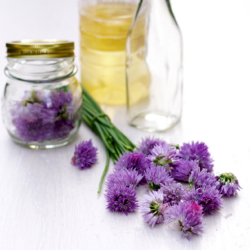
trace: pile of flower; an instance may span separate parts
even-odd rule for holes
[[[76,120],[79,115],[80,108],[81,102],[78,108],[74,107],[73,96],[71,92],[66,92],[62,90],[58,91],[55,90],[51,91],[26,91],[23,100],[16,102],[13,106],[11,110],[12,122],[15,128],[15,134],[21,139],[28,141],[42,141],[58,139],[64,138],[74,129]]]
[[[226,173],[216,176],[212,173],[213,169],[213,161],[206,145],[201,142],[184,143],[181,147],[168,144],[161,140],[153,138],[145,138],[135,151],[122,154],[115,164],[115,169],[107,178],[105,195],[107,202],[107,208],[113,212],[119,212],[127,214],[138,209],[139,205],[136,196],[136,188],[139,186],[145,186],[148,190],[150,194],[145,194],[140,204],[140,209],[145,222],[152,227],[156,225],[164,222],[168,223],[174,221],[178,221],[183,237],[190,239],[192,234],[200,235],[203,230],[203,216],[212,214],[222,207],[222,196],[230,197],[236,194],[240,187],[237,178],[231,173]],[[187,188],[179,182],[190,184]]]
[[[107,208],[112,212],[120,212],[126,214],[136,211],[139,207],[138,201],[136,197],[136,187],[143,186],[147,188],[150,193],[145,195],[140,203],[140,209],[145,222],[152,227],[156,225],[164,222],[168,223],[174,221],[178,221],[183,237],[190,239],[193,234],[200,235],[203,230],[203,216],[212,214],[222,207],[222,196],[230,197],[235,195],[240,188],[237,178],[231,173],[226,173],[216,176],[213,173],[213,160],[210,155],[208,148],[203,142],[184,143],[181,147],[169,144],[162,140],[148,137],[142,140],[137,148],[121,131],[114,126],[108,117],[83,87],[83,95],[82,116],[83,120],[100,138],[103,142],[106,150],[106,164],[99,184],[98,193],[100,193],[103,181],[107,172],[110,158],[112,159],[115,165],[115,170],[107,177],[105,195],[107,202]],[[91,167],[96,161],[96,150],[90,141],[81,143],[77,146],[73,157],[71,163],[81,169],[85,169]],[[190,186],[186,188],[181,183],[186,183]]]

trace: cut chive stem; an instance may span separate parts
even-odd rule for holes
[[[102,188],[103,182],[109,167],[110,158],[109,151],[108,152],[107,148],[105,148],[106,150],[106,162],[105,167],[100,180],[98,188],[98,193],[100,193]]]
[[[98,189],[98,193],[100,193],[104,179],[108,169],[110,158],[112,159],[114,164],[118,160],[120,156],[128,151],[133,151],[136,146],[118,129],[114,126],[107,115],[102,111],[100,107],[90,95],[83,86],[82,91],[82,118],[85,123],[98,135],[103,142],[105,146],[106,154],[106,164],[99,185]]]

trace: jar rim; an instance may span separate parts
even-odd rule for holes
[[[37,59],[60,58],[74,57],[74,42],[65,40],[50,39],[32,40],[26,39],[24,40],[14,41],[6,43],[7,51],[7,58],[16,58]]]
[[[68,74],[64,76],[52,79],[46,80],[30,80],[24,79],[17,77],[16,77],[10,73],[9,69],[6,67],[5,66],[4,72],[5,74],[8,78],[23,82],[27,82],[36,84],[37,83],[50,83],[59,82],[71,77],[75,76],[78,70],[78,67],[76,66],[74,66],[73,70]]]

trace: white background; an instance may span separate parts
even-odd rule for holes
[[[61,149],[36,151],[18,147],[10,139],[2,122],[0,125],[0,249],[6,250],[79,249],[228,249],[250,249],[250,201],[249,196],[250,180],[250,111],[250,0],[172,0],[172,7],[183,33],[184,43],[184,107],[182,122],[170,132],[155,135],[170,142],[179,143],[198,140],[206,142],[215,161],[215,173],[228,171],[236,174],[243,189],[236,197],[224,200],[223,209],[214,215],[205,217],[206,228],[204,234],[189,241],[180,238],[180,232],[175,229],[175,225],[160,225],[152,229],[145,224],[139,212],[127,216],[111,213],[105,209],[106,204],[103,193],[97,196],[96,190],[105,162],[104,148],[101,142],[85,125],[81,126],[77,140],[73,143]],[[0,73],[0,88],[2,93],[5,83],[4,68],[6,64],[6,54],[5,43],[11,40],[52,38],[74,40],[76,45],[76,54],[79,59],[79,45],[77,0],[0,0]],[[91,138],[99,150],[98,163],[92,169],[81,171],[71,166],[70,161],[74,151],[74,144]],[[126,123],[124,117],[116,117],[116,125],[136,143],[146,134],[129,127]],[[138,193],[139,200],[146,190],[140,189]]]

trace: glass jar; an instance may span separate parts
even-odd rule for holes
[[[81,82],[86,89],[98,103],[102,105],[106,112],[109,105],[112,110],[112,105],[126,105],[126,38],[138,4],[139,0],[81,0],[79,8],[80,16],[81,73]],[[150,77],[147,66],[144,61],[139,61],[133,71],[133,79],[141,79],[145,80],[139,87],[136,83],[131,85],[135,94],[140,98],[142,94],[148,95],[147,91],[148,81]],[[133,42],[133,52],[143,53],[145,46],[145,22],[146,18],[145,13],[140,12],[140,21],[136,27],[136,36]],[[143,85],[145,91],[141,94],[140,86]]]
[[[172,10],[171,5],[169,0],[140,0],[129,31],[126,44],[126,65],[127,107],[129,124],[137,128],[151,132],[158,132],[167,130],[171,128],[180,121],[182,110],[182,38],[180,30]],[[142,47],[135,51],[133,49],[137,44],[135,43],[138,32],[136,27],[140,27],[142,13],[147,17],[144,29],[146,41],[146,48]],[[145,62],[150,73],[150,77],[135,78],[135,71],[142,62]],[[135,92],[135,85],[138,90]]]
[[[33,149],[46,148],[53,148],[63,146],[69,143],[75,138],[79,128],[81,118],[82,90],[80,85],[75,77],[78,68],[74,64],[74,42],[54,40],[23,40],[6,44],[7,50],[7,59],[8,63],[5,69],[5,73],[8,78],[5,86],[2,104],[3,112],[3,119],[6,127],[13,141],[19,144]]]

